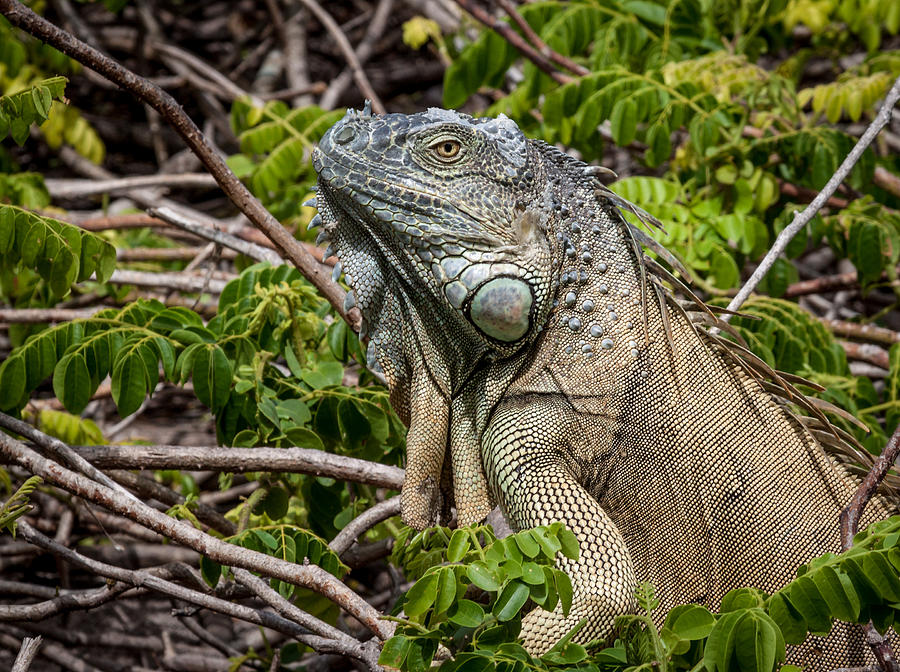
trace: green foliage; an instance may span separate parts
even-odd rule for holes
[[[578,543],[573,533],[559,523],[549,526],[526,530],[498,540],[490,527],[482,526],[456,529],[434,528],[415,534],[407,527],[397,538],[393,558],[418,580],[398,604],[407,618],[401,620],[395,635],[384,646],[379,662],[390,669],[418,672],[429,669],[440,642],[458,653],[455,659],[444,663],[440,669],[453,670],[474,665],[479,669],[493,669],[509,660],[525,663],[532,660],[521,645],[512,641],[520,627],[521,610],[528,600],[551,612],[558,604],[564,613],[568,613],[573,595],[570,577],[553,565],[558,553],[573,560],[578,558]],[[564,641],[553,650],[560,662],[569,662],[568,643]],[[464,597],[476,589],[484,592],[487,601],[477,601]]]
[[[342,578],[349,570],[323,539],[305,529],[292,525],[281,524],[256,527],[246,530],[224,540],[236,545],[287,561],[301,563],[305,560],[322,568],[338,578]],[[222,566],[204,557],[201,561],[201,574],[209,586],[214,588],[223,572]],[[273,579],[270,584],[286,599],[292,599],[304,590],[289,583]]]
[[[9,134],[17,144],[22,145],[28,136],[30,127],[32,123],[42,124],[49,118],[53,99],[63,100],[67,78],[60,76],[43,80],[17,93],[0,96],[0,141]]]
[[[309,159],[312,148],[325,131],[344,115],[341,111],[326,111],[315,106],[293,109],[280,101],[271,101],[260,107],[255,107],[247,100],[235,100],[231,112],[231,125],[240,143],[241,154],[230,157],[229,163],[239,176],[246,179],[251,190],[282,220],[297,216],[299,212],[299,205],[315,178]]]
[[[100,429],[94,421],[88,418],[82,418],[67,412],[48,409],[41,409],[37,415],[35,425],[39,430],[64,442],[71,445],[105,445],[107,442]]]
[[[25,481],[0,508],[0,530],[6,530],[15,536],[16,520],[30,511],[31,507],[29,501],[29,497],[36,487],[42,483],[42,479],[37,476],[32,476]]]
[[[896,623],[900,588],[900,515],[874,524],[857,536],[852,549],[841,555],[827,554],[800,568],[796,578],[771,596],[751,587],[733,590],[724,597],[718,615],[695,603],[671,608],[658,630],[654,613],[660,604],[650,583],[639,584],[635,597],[641,612],[617,618],[615,640],[605,649],[596,644],[586,647],[571,642],[574,630],[540,659],[531,656],[512,640],[518,629],[518,611],[526,603],[527,592],[536,590],[524,580],[529,574],[540,575],[528,562],[550,570],[553,556],[560,550],[568,557],[575,557],[578,545],[564,528],[537,528],[497,541],[489,528],[431,529],[411,537],[408,531],[399,537],[394,558],[418,579],[401,602],[406,616],[393,638],[386,642],[379,662],[387,668],[415,672],[428,669],[439,644],[448,648],[453,656],[437,665],[438,669],[471,671],[577,669],[586,672],[621,670],[640,672],[705,669],[709,672],[770,672],[785,660],[786,645],[802,643],[809,633],[826,636],[836,620],[860,624],[872,619],[882,632]],[[539,598],[555,589],[548,577],[538,589]],[[558,541],[548,547],[540,539]]]
[[[115,249],[100,237],[60,221],[40,216],[17,207],[0,204],[0,271],[10,271],[16,273],[23,268],[33,269],[46,282],[54,296],[65,296],[73,283],[82,281],[95,274],[100,283],[109,279],[115,264]]]
[[[182,307],[167,308],[158,301],[140,300],[119,309],[105,309],[89,319],[77,320],[42,331],[14,350],[0,368],[0,410],[20,410],[38,384],[52,374],[55,393],[68,411],[79,414],[107,374],[111,378],[113,399],[123,417],[133,413],[161,380],[179,384],[192,379],[197,397],[215,414],[220,441],[236,445],[295,445],[316,448],[341,446],[349,454],[382,460],[389,451],[397,462],[404,430],[389,409],[386,392],[376,388],[351,389],[342,386],[343,367],[333,356],[345,357],[351,352],[362,358],[358,345],[349,338],[344,324],[327,327],[323,319],[327,306],[294,268],[259,265],[250,267],[222,290],[217,317],[205,324],[198,314]],[[283,356],[285,365],[276,363]]]

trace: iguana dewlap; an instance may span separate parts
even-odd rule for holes
[[[588,166],[541,142],[527,139],[511,119],[476,119],[451,111],[435,109],[412,115],[350,112],[324,136],[312,159],[319,176],[318,204],[324,232],[339,258],[368,333],[370,362],[384,370],[395,409],[409,423],[407,479],[401,495],[404,521],[419,528],[434,524],[453,496],[461,525],[477,522],[498,502],[516,529],[563,521],[581,541],[579,561],[560,561],[576,587],[570,616],[536,610],[524,618],[522,636],[530,651],[543,652],[584,617],[589,623],[578,635],[580,642],[609,635],[615,617],[632,609],[635,584],[646,579],[656,586],[662,613],[676,604],[698,601],[715,609],[727,590],[747,585],[773,592],[792,578],[798,565],[839,546],[838,515],[857,485],[815,438],[836,442],[823,421],[794,416],[768,381],[763,363],[709,332],[681,309],[662,283],[672,276],[644,258],[617,206],[628,206],[599,184]],[[862,665],[862,643],[849,644],[843,631],[829,638],[823,658],[807,658],[814,667]],[[862,524],[888,513],[885,503],[876,499]]]

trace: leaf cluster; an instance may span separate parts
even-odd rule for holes
[[[451,532],[446,528],[434,528],[412,535],[408,528],[398,537],[393,559],[419,578],[397,605],[405,616],[393,637],[385,643],[379,662],[390,669],[419,672],[430,668],[440,643],[459,655],[442,663],[441,669],[529,669],[523,666],[532,659],[514,639],[520,628],[520,612],[528,601],[550,612],[558,607],[567,614],[574,596],[569,576],[553,565],[558,554],[575,561],[578,556],[578,543],[573,533],[558,522],[550,526],[536,527],[498,540],[488,526],[460,528]]]

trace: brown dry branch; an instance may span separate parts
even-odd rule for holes
[[[332,37],[351,70],[355,81],[366,98],[370,100],[374,111],[379,114],[384,114],[386,109],[374,90],[366,75],[358,58],[346,36],[340,27],[316,0],[300,0],[305,7],[311,11]]]
[[[345,315],[343,309],[344,291],[315,261],[312,257],[250,192],[228,167],[225,162],[196,125],[173,98],[150,81],[137,75],[114,60],[39,16],[16,0],[0,0],[0,13],[14,25],[106,77],[154,108],[182,138],[203,163],[229,198],[247,217],[251,222],[268,236],[282,255],[294,265],[357,331],[359,326],[359,315],[356,309]]]
[[[234,546],[209,535],[182,521],[175,520],[145,504],[64,468],[56,462],[44,458],[24,444],[0,433],[0,450],[30,472],[41,477],[47,482],[102,506],[110,511],[123,516],[198,552],[222,565],[251,569],[294,585],[314,590],[340,606],[381,639],[385,639],[392,634],[394,626],[379,619],[381,615],[344,584],[320,567],[313,565],[301,566],[254,551]]]
[[[513,0],[497,0],[500,6],[519,28],[527,39],[540,53],[551,61],[577,75],[582,77],[591,73],[588,69],[555,51],[547,45],[518,12]]]
[[[454,0],[458,5],[481,23],[497,33],[513,46],[520,51],[523,56],[534,63],[539,69],[547,74],[559,84],[564,84],[574,81],[572,77],[561,72],[551,63],[549,59],[532,46],[508,24],[496,18],[483,8],[478,5],[472,0]]]
[[[368,530],[385,520],[400,514],[400,498],[395,496],[368,509],[347,524],[328,545],[337,555],[341,556],[353,546],[354,542]]]
[[[889,346],[900,342],[900,333],[892,330],[874,325],[829,319],[821,319],[822,323],[834,334],[840,337],[883,344]]]
[[[308,474],[399,490],[405,474],[403,469],[355,458],[328,453],[320,450],[296,447],[286,448],[257,447],[247,448],[195,446],[147,445],[107,445],[103,446],[71,446],[72,449],[97,467],[107,469],[178,469],[243,473],[260,471]]]
[[[862,344],[846,341],[839,341],[839,343],[845,351],[849,359],[867,362],[886,371],[890,369],[890,360],[889,353],[883,348],[873,344],[867,343]]]

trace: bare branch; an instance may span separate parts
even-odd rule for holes
[[[900,77],[898,77],[887,94],[878,113],[859,140],[818,195],[801,213],[797,213],[792,221],[778,236],[774,244],[751,276],[728,305],[728,311],[737,311],[750,295],[796,234],[805,227],[846,178],[865,150],[891,118],[894,107],[900,99]],[[729,321],[732,315],[726,313],[721,317],[725,321]]]
[[[229,273],[215,272],[219,277],[207,278],[205,274],[190,274],[183,272],[149,272],[115,269],[109,281],[114,284],[135,285],[140,287],[177,290],[182,292],[220,294],[229,280],[238,276]]]
[[[45,179],[45,183],[51,195],[55,198],[77,198],[108,193],[113,193],[138,188],[156,187],[199,188],[215,188],[219,185],[209,173],[185,173],[183,174],[164,174],[142,175],[105,180],[49,178]]]
[[[250,257],[258,261],[267,261],[276,265],[284,264],[284,259],[274,251],[244,240],[238,237],[193,220],[179,212],[167,207],[149,209],[149,214],[172,225]]]
[[[539,69],[547,74],[559,84],[565,84],[571,82],[573,78],[561,72],[542,54],[533,47],[508,24],[497,19],[484,9],[476,4],[473,0],[455,0],[456,3],[480,22],[497,33],[513,46],[521,52],[523,56],[534,63]]]
[[[254,551],[238,547],[211,536],[182,521],[175,520],[141,502],[127,498],[115,491],[68,470],[42,457],[22,443],[4,434],[0,434],[0,450],[32,473],[41,476],[45,481],[85,498],[203,554],[219,564],[262,572],[271,577],[318,592],[346,610],[381,639],[391,636],[394,626],[380,619],[380,614],[340,581],[320,567],[313,565],[301,566]]]
[[[590,73],[590,70],[566,57],[550,48],[531,27],[516,9],[515,3],[511,0],[498,0],[498,3],[523,33],[530,43],[542,54],[558,65],[579,76],[584,76]]]
[[[14,662],[11,672],[27,672],[41,645],[42,640],[40,636],[33,638],[27,637],[23,640],[21,648]]]
[[[347,524],[333,540],[329,543],[329,547],[340,556],[344,554],[363,533],[383,521],[400,514],[400,497],[395,496],[368,509]]]
[[[223,471],[237,473],[264,471],[310,474],[393,489],[400,489],[405,473],[403,469],[355,458],[327,453],[320,450],[294,447],[288,448],[255,447],[247,448],[195,446],[139,445],[109,445],[105,446],[71,446],[72,450],[77,452],[98,467],[106,469],[179,469]]]
[[[870,324],[863,324],[838,320],[822,319],[821,322],[833,333],[838,336],[866,341],[870,341],[890,346],[896,343],[900,342],[900,333],[886,328]]]
[[[372,18],[369,24],[365,35],[355,51],[355,55],[361,65],[367,61],[373,52],[375,44],[380,38],[384,32],[393,7],[393,0],[379,0]],[[349,66],[329,84],[320,101],[320,106],[326,109],[331,109],[336,106],[340,96],[354,76],[354,70]]]

